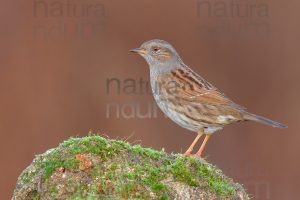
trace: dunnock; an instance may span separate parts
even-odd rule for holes
[[[278,128],[287,128],[282,124],[257,115],[252,114],[246,111],[244,107],[236,104],[228,98],[215,87],[200,76],[183,63],[177,52],[170,44],[165,41],[155,39],[144,43],[138,48],[130,51],[140,54],[146,61],[150,68],[150,77],[152,92],[157,103],[160,108],[169,118],[182,127],[198,133],[198,135],[185,153],[185,155],[190,155],[195,145],[201,136],[205,134],[205,138],[200,148],[195,155],[198,159],[201,155],[208,140],[213,133],[221,129],[225,126],[234,123],[244,121],[253,121],[265,124]]]

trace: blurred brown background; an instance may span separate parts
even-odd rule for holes
[[[0,4],[0,133],[1,170],[0,191],[1,199],[10,199],[18,176],[25,167],[29,165],[35,155],[44,152],[70,137],[87,135],[90,129],[107,135],[112,138],[129,138],[130,142],[138,141],[144,146],[159,149],[164,148],[169,152],[183,152],[194,138],[194,134],[181,128],[163,116],[154,104],[153,99],[145,87],[139,88],[139,80],[148,81],[148,68],[144,60],[138,56],[129,53],[129,49],[137,47],[146,40],[157,38],[167,40],[175,46],[185,63],[223,91],[236,102],[247,107],[250,111],[287,124],[290,128],[281,130],[254,123],[243,123],[230,126],[213,136],[204,152],[208,160],[221,168],[225,173],[244,185],[254,199],[299,199],[299,176],[300,162],[298,153],[300,142],[299,105],[300,41],[299,10],[300,2],[295,0],[286,1],[274,0],[213,1],[195,0],[190,1],[156,0],[147,1],[129,0],[125,1],[97,0],[56,1],[46,0],[11,1],[3,0]],[[123,82],[132,78],[137,88],[134,95]],[[115,77],[120,84],[120,91],[115,82],[110,84],[106,81]]]

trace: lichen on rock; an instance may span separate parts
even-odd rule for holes
[[[193,199],[197,200],[204,199],[249,199],[241,185],[235,183],[224,175],[219,169],[203,160],[198,160],[178,154],[167,154],[164,150],[158,151],[148,148],[143,148],[139,145],[132,145],[124,141],[107,139],[103,137],[95,135],[91,135],[83,138],[72,138],[62,143],[56,148],[49,150],[45,153],[37,156],[29,167],[19,176],[12,200],[37,200],[60,199],[78,200],[117,199],[162,199],[160,200],[173,199],[184,200]]]

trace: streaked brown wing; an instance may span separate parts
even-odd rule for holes
[[[178,85],[177,84],[178,89],[175,91],[179,94],[178,96],[186,101],[190,101],[197,102],[209,105],[216,105],[228,106],[240,110],[245,110],[245,108],[235,103],[228,98],[215,87],[213,86],[201,77],[194,72],[188,68],[188,72],[182,69],[173,70],[169,77],[164,77],[170,80],[175,81]]]

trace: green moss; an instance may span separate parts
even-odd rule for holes
[[[234,194],[235,190],[227,180],[222,177],[219,176],[215,168],[209,165],[201,163],[195,159],[194,158],[186,157],[180,157],[182,158],[177,158],[173,164],[171,166],[171,171],[174,176],[179,180],[184,182],[191,186],[197,186],[199,185],[197,180],[200,178],[204,179],[207,183],[208,187],[219,196],[229,196]]]
[[[128,143],[124,141],[108,140],[99,136],[94,135],[82,138],[72,138],[64,142],[57,148],[45,154],[38,159],[35,171],[23,173],[22,178],[25,183],[32,181],[32,177],[42,170],[44,180],[47,180],[57,169],[61,168],[72,171],[79,170],[79,161],[75,159],[75,154],[82,154],[95,155],[101,160],[100,164],[94,165],[89,174],[92,180],[99,180],[80,191],[86,191],[83,199],[92,199],[98,195],[106,197],[113,193],[117,196],[126,199],[149,199],[149,189],[161,200],[170,199],[170,188],[161,182],[167,177],[173,177],[175,180],[183,182],[193,187],[201,186],[205,180],[207,186],[211,191],[219,196],[229,196],[235,194],[235,189],[224,177],[220,177],[215,168],[208,164],[204,164],[192,158],[182,157],[182,155],[169,155],[163,151],[158,151],[148,148],[143,148],[139,145],[132,146]],[[55,197],[57,191],[53,189],[50,196]],[[80,197],[74,196],[73,200],[80,200]],[[96,195],[88,197],[91,192]]]
[[[217,195],[222,196],[229,196],[234,194],[234,189],[230,184],[229,182],[224,180],[217,176],[216,175],[216,169],[211,168],[205,165],[198,165],[197,169],[197,173],[198,175],[206,180],[210,188],[215,191]]]
[[[191,186],[198,186],[198,183],[195,176],[194,175],[191,170],[190,167],[186,166],[188,165],[186,164],[189,159],[185,157],[181,157],[181,158],[176,159],[174,163],[171,166],[171,171],[174,176],[179,180],[184,182]]]
[[[161,180],[163,180],[164,176],[163,170],[160,168],[153,168],[148,166],[145,170],[147,172],[148,176],[147,175],[144,181],[144,183],[149,186],[150,186],[153,192],[158,193],[163,192],[167,192],[167,186],[161,183]]]
[[[164,150],[160,151],[158,151],[148,148],[144,148],[139,145],[135,145],[129,148],[129,150],[135,154],[138,155],[148,158],[152,159],[157,160],[161,159],[164,154],[165,154]]]
[[[66,141],[62,144],[62,147],[65,147],[70,153],[74,155],[77,154],[93,154],[105,157],[111,152],[106,151],[109,149],[108,146],[109,144],[107,140],[101,137],[95,136],[90,136],[92,137],[76,138],[72,138]]]
[[[146,198],[148,195],[143,192],[144,190],[140,187],[143,187],[135,181],[123,181],[125,182],[120,182],[116,188],[116,190],[120,195],[121,197],[125,199],[132,198]]]
[[[28,170],[29,171],[25,171],[21,176],[21,182],[22,180],[23,184],[27,184],[32,182],[34,180],[32,180],[35,175],[37,174],[36,170],[32,171]]]
[[[34,191],[32,195],[32,200],[39,200],[40,198],[39,193],[36,191]]]
[[[79,154],[86,154],[88,153],[98,155],[103,159],[107,159],[119,154],[121,152],[126,151],[138,156],[149,159],[157,160],[161,159],[165,152],[163,151],[158,151],[148,148],[143,148],[139,145],[132,146],[128,143],[123,141],[119,141],[113,140],[109,142],[105,139],[99,136],[91,136],[81,139],[75,138],[69,139],[61,145],[68,150],[72,155]],[[159,182],[164,178],[161,175],[161,169],[152,169],[151,164],[145,165],[140,165],[136,167],[135,171],[126,173],[122,176],[118,176],[115,172],[118,167],[115,163],[110,168],[109,172],[105,174],[104,180],[107,179],[111,180],[115,182],[114,189],[120,193],[123,198],[127,198],[132,196],[139,197],[143,197],[146,195],[142,193],[140,194],[130,195],[136,193],[142,182],[147,186],[150,187],[153,192],[157,194],[164,192],[167,192],[167,187],[163,184]],[[51,174],[56,168],[62,164],[57,164],[53,163],[50,171],[46,174]],[[102,192],[106,194],[108,189],[105,182],[101,183]],[[125,180],[126,184],[123,184]]]
[[[61,146],[62,148],[55,149],[48,153],[37,166],[38,167],[37,171],[44,170],[43,177],[44,179],[48,179],[58,168],[62,168],[70,170],[74,169],[78,169],[79,161],[74,158],[74,155],[79,154],[93,154],[101,156],[104,159],[110,158],[121,151],[121,147],[117,148],[115,147],[119,145],[116,145],[111,146],[106,139],[98,136],[92,136],[94,137],[76,138],[72,138],[64,142]],[[28,182],[31,180],[29,175],[24,173],[24,181]]]
[[[227,179],[225,179],[219,175],[216,168],[210,165],[201,163],[195,159],[193,158],[187,158],[190,164],[193,168],[196,173],[196,176],[206,180],[207,183],[209,188],[213,191],[219,196],[229,196],[234,194],[235,190],[233,186],[231,186],[231,185]]]
[[[159,198],[161,199],[159,200],[167,200],[171,199],[167,196],[163,196]]]
[[[70,156],[70,158],[65,158],[65,156],[61,151],[57,151],[57,150],[52,152],[45,157],[42,162],[41,162],[37,165],[39,169],[44,171],[43,176],[46,179],[48,179],[53,173],[55,171],[59,168],[67,169],[69,170],[73,169],[77,169],[79,165],[79,161],[74,158],[75,157]]]
[[[50,196],[54,198],[55,196],[56,198],[57,192],[58,192],[56,187],[54,186],[53,185],[50,189]]]

